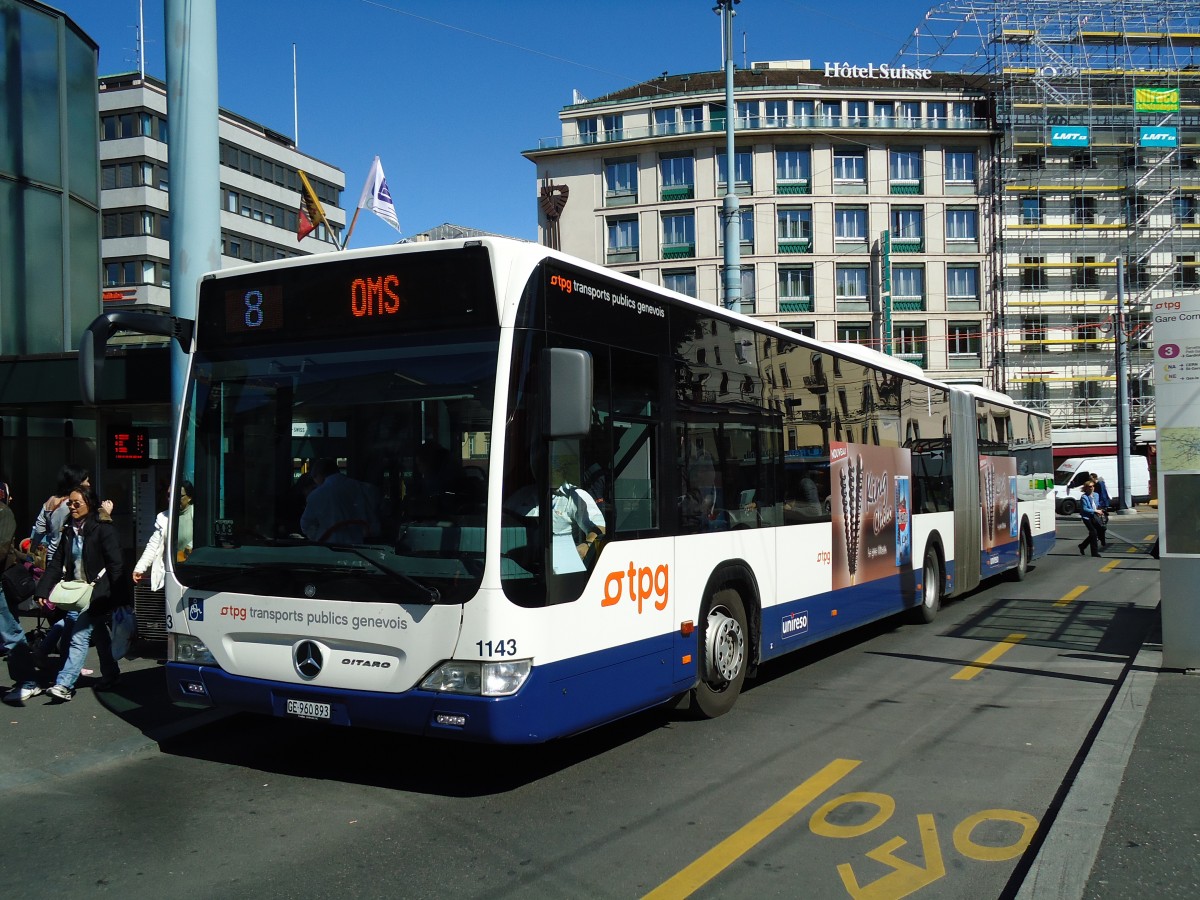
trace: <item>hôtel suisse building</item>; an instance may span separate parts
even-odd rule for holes
[[[938,379],[989,384],[993,349],[989,337],[988,289],[994,131],[985,78],[877,63],[811,65],[806,61],[772,61],[735,71],[736,133],[733,179],[741,210],[741,311],[820,340],[859,342],[915,363]],[[594,100],[578,101],[560,112],[562,134],[523,154],[536,164],[539,188],[567,198],[556,224],[559,249],[714,304],[722,304],[723,229],[720,214],[728,182],[724,72],[665,75]],[[546,244],[554,229],[543,208],[539,213],[539,236]]]

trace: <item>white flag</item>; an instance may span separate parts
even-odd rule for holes
[[[398,219],[391,195],[383,172],[379,157],[375,156],[358,204],[358,209],[366,208],[373,212],[393,227],[400,231]]]

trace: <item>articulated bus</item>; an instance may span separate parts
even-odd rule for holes
[[[80,345],[84,393],[92,398],[107,339],[118,330],[174,335],[190,355],[173,478],[194,484],[192,552],[168,567],[168,691],[178,702],[476,741],[531,743],[569,735],[660,704],[685,703],[702,718],[725,714],[759,664],[868,622],[903,613],[929,622],[943,601],[1003,572],[1019,577],[1055,543],[1050,422],[993,391],[936,383],[914,365],[854,344],[825,344],[527,243],[503,238],[412,244],[279,261],[221,271],[201,279],[196,320],[119,310],[92,322]]]

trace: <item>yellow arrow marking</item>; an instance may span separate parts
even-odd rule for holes
[[[994,646],[979,657],[970,664],[965,666],[952,676],[952,680],[969,680],[980,674],[985,667],[993,663],[1010,650],[1018,642],[1025,638],[1025,634],[1015,633],[1009,635],[1001,642]]]
[[[688,897],[723,871],[735,861],[795,816],[809,804],[860,765],[861,761],[842,759],[836,759],[804,782],[736,832],[645,896],[646,900],[663,900]]]
[[[938,840],[934,816],[920,813],[917,817],[921,840],[921,847],[925,862],[924,867],[895,856],[895,851],[906,845],[906,841],[898,836],[865,854],[871,859],[890,867],[893,871],[873,882],[860,886],[850,864],[840,864],[837,869],[846,889],[855,900],[895,900],[909,895],[945,876],[946,870]]]

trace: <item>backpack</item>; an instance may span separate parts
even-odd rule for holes
[[[27,562],[17,564],[6,569],[0,577],[0,583],[9,607],[15,614],[23,605],[32,600],[42,571],[34,567],[32,563]]]

